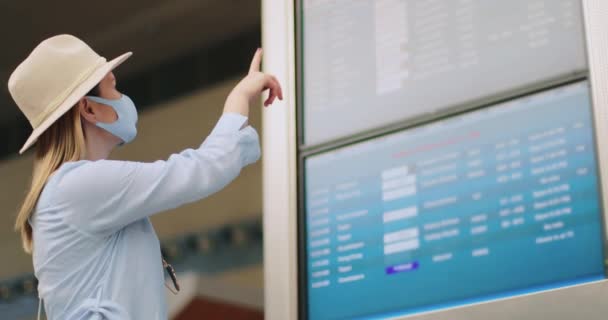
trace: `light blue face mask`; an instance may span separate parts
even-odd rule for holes
[[[94,96],[86,96],[86,98],[101,104],[108,105],[116,112],[118,119],[112,123],[107,123],[97,122],[95,125],[109,132],[123,140],[122,144],[131,142],[137,136],[137,130],[136,126],[138,119],[137,111],[134,103],[127,95],[123,94],[120,99],[110,100]]]

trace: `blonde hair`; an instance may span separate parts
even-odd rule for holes
[[[35,211],[38,200],[51,174],[61,166],[65,162],[82,160],[85,156],[85,139],[80,116],[79,108],[75,106],[69,111],[62,116],[53,124],[38,138],[35,155],[31,185],[23,203],[18,213],[14,227],[21,235],[23,248],[28,253],[32,252],[33,241],[32,230],[29,220]]]

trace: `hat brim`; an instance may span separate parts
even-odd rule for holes
[[[28,149],[37,141],[38,137],[52,125],[56,121],[69,110],[83,97],[92,89],[111,71],[128,59],[132,54],[132,52],[127,52],[101,66],[88,78],[75,88],[69,96],[61,103],[59,107],[54,111],[36,128],[33,131],[19,152],[19,154],[23,154]]]

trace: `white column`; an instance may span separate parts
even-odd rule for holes
[[[262,43],[264,50],[263,67],[264,71],[275,75],[283,87],[284,100],[263,111],[263,135],[262,139],[263,153],[263,195],[264,237],[265,314],[266,320],[280,320],[297,319],[297,254],[296,209],[297,205],[296,182],[296,150],[295,71],[294,28],[294,1],[276,0],[262,0]]]

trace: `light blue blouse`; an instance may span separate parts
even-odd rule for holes
[[[259,138],[255,130],[246,124],[247,118],[238,114],[229,113],[222,116],[210,135],[198,149],[188,149],[170,156],[168,160],[149,163],[105,160],[68,162],[62,165],[49,179],[39,199],[35,213],[30,221],[33,228],[33,262],[40,296],[43,300],[48,319],[72,320],[77,319],[124,319],[141,320],[168,319],[159,241],[148,216],[204,198],[220,190],[237,177],[242,168],[258,160],[260,156]]]

